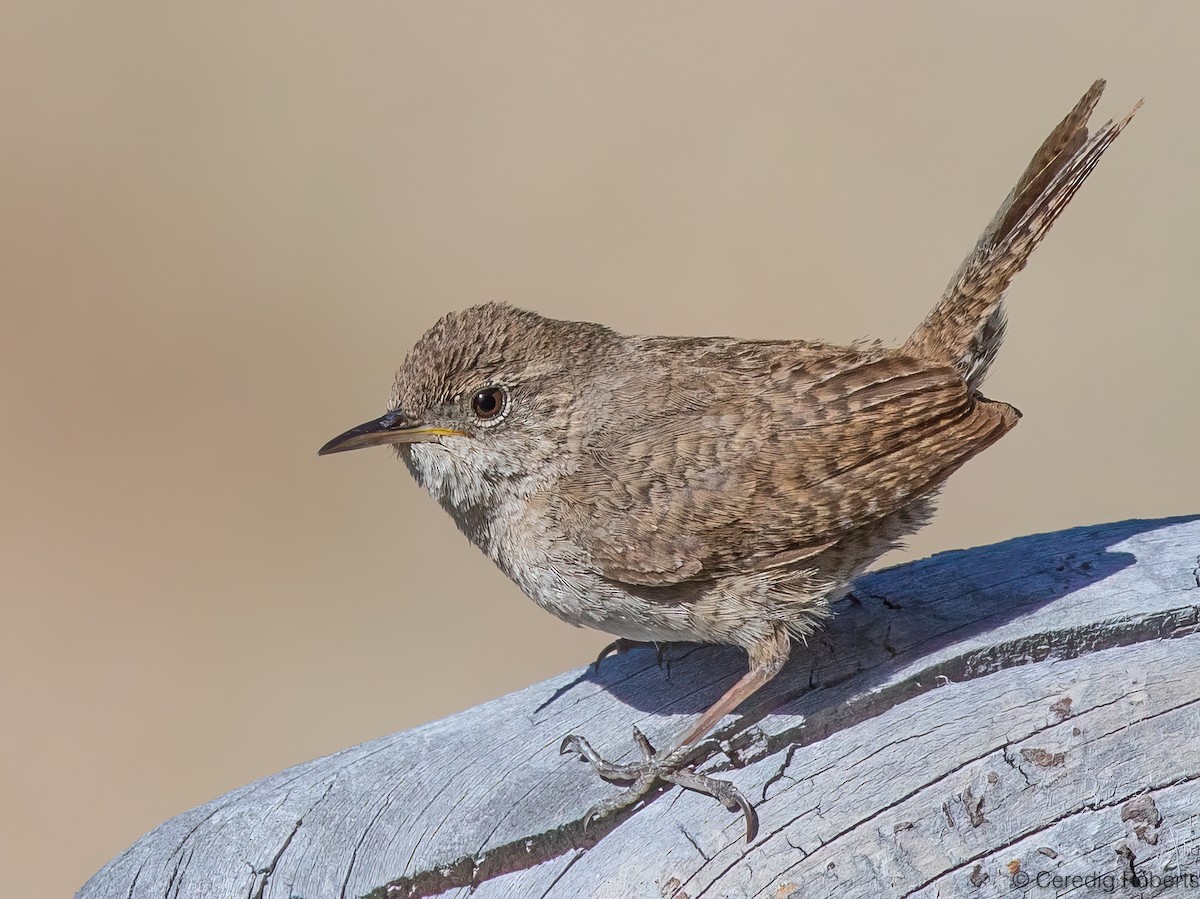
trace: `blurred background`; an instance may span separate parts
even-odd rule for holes
[[[632,3],[68,3],[9,0],[0,7],[0,509],[0,793],[0,864],[10,896],[67,895],[112,856],[167,817],[276,770],[470,706],[591,660],[607,636],[570,628],[540,611],[469,545],[386,450],[316,459],[324,440],[383,411],[393,370],[413,341],[446,310],[502,299],[554,316],[598,320],[629,332],[902,339],[926,312],[1043,137],[1097,76],[1111,80],[1100,120],[1148,100],[1010,293],[1011,332],[986,390],[1024,410],[1022,426],[951,479],[935,523],[887,562],[1090,522],[1199,512],[1195,275],[1200,5],[1188,3]]]

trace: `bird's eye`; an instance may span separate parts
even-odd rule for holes
[[[507,394],[503,387],[497,386],[490,386],[481,389],[475,393],[471,401],[471,410],[476,417],[481,420],[489,420],[496,419],[504,412],[507,400]]]

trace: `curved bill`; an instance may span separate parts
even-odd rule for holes
[[[429,442],[444,436],[465,436],[462,432],[446,428],[426,426],[410,420],[398,409],[344,432],[323,445],[318,452],[319,456],[374,446]]]

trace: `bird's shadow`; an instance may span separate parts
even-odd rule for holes
[[[948,552],[865,575],[857,580],[850,595],[834,605],[835,616],[805,644],[795,644],[785,670],[740,711],[751,721],[768,711],[786,712],[795,699],[817,690],[853,683],[858,691],[884,681],[898,669],[954,646],[991,631],[1130,567],[1138,560],[1131,553],[1110,548],[1140,533],[1200,519],[1197,515],[1153,520],[1133,520],[1022,537],[987,546]],[[682,643],[665,646],[661,655],[652,647],[637,647],[592,665],[541,703],[540,711],[583,683],[593,683],[632,708],[648,714],[702,713],[747,670],[746,653],[736,648]],[[843,690],[830,690],[829,703],[844,701]]]

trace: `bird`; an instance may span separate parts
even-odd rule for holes
[[[1012,280],[1139,107],[1089,133],[1088,121],[1106,85],[1098,79],[1045,139],[927,316],[901,345],[623,334],[601,324],[553,319],[506,303],[488,302],[442,316],[413,346],[397,372],[385,414],[329,440],[318,454],[391,445],[414,477],[451,516],[460,530],[538,605],[569,624],[594,628],[616,637],[601,656],[642,643],[701,642],[739,647],[747,653],[749,670],[667,747],[657,751],[635,726],[638,761],[620,764],[605,760],[582,735],[566,735],[560,751],[582,757],[606,780],[628,788],[588,810],[584,824],[631,806],[663,781],[708,794],[745,817],[748,842],[758,829],[753,806],[732,784],[700,773],[689,763],[706,734],[781,671],[795,644],[813,634],[867,566],[930,520],[939,489],[954,471],[1016,426],[1019,411],[980,392],[1006,331],[1004,296]]]

